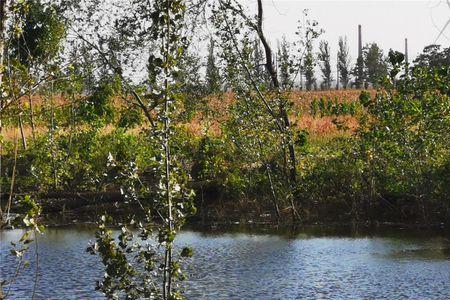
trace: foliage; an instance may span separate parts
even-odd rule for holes
[[[105,79],[100,82],[91,95],[86,98],[86,100],[82,101],[77,109],[77,114],[82,121],[93,125],[94,126],[100,126],[104,123],[110,123],[114,117],[113,103],[114,98],[117,94],[120,89],[120,83],[116,80],[111,80]]]
[[[450,66],[450,47],[441,49],[441,45],[429,45],[424,48],[423,53],[419,54],[414,61],[415,66],[420,67],[432,67],[430,68]]]
[[[98,229],[96,233],[96,242],[89,246],[86,250],[92,254],[99,254],[106,268],[103,282],[97,282],[96,290],[100,290],[110,299],[117,299],[122,298],[129,299],[158,298],[163,294],[161,287],[157,285],[158,279],[164,274],[164,256],[152,240],[155,234],[151,224],[151,220],[146,220],[150,223],[145,223],[132,219],[129,221],[130,227],[126,226],[121,227],[120,233],[115,238],[113,232],[107,226],[112,222],[112,218],[107,216],[103,215],[98,223]],[[173,260],[171,268],[172,271],[171,276],[175,279],[185,280],[184,276],[180,271],[181,263],[183,258],[192,256],[192,250],[188,248],[183,248],[180,252],[178,261]],[[173,232],[165,233],[160,232],[158,238],[161,243],[168,240],[173,241],[175,236]],[[176,292],[167,299],[182,299],[181,293]]]
[[[44,63],[56,57],[61,49],[61,41],[64,39],[66,32],[65,24],[56,10],[56,6],[42,4],[40,0],[29,0],[25,1],[19,1],[17,5],[14,9],[16,11],[14,15],[16,19],[15,23],[17,27],[16,32],[15,42],[11,43],[12,46],[13,56],[24,64],[30,66],[37,62]]]
[[[397,81],[393,81],[396,72],[392,73],[390,83],[385,84],[386,89],[380,92],[373,98],[367,95],[362,95],[361,102],[366,109],[366,113],[360,117],[360,128],[358,132],[361,155],[365,165],[363,173],[366,178],[373,196],[366,201],[374,202],[383,199],[383,195],[402,196],[404,201],[410,200],[417,204],[420,209],[415,211],[416,216],[421,216],[427,223],[430,216],[430,209],[442,196],[440,187],[442,183],[441,179],[433,176],[434,170],[442,169],[448,162],[449,152],[449,136],[448,132],[450,107],[449,94],[450,79],[447,68],[428,69],[418,67],[410,77],[404,77]],[[398,69],[402,62],[403,56],[390,55],[392,65]],[[448,207],[448,202],[442,204]]]
[[[125,108],[121,110],[120,114],[120,118],[117,125],[118,127],[128,129],[128,128],[132,128],[142,124],[144,120],[144,118],[140,109],[132,108]]]

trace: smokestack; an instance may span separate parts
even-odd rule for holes
[[[405,64],[408,64],[409,63],[408,56],[408,40],[409,39],[405,38]]]
[[[361,58],[362,56],[362,26],[360,25],[358,25],[358,57]]]

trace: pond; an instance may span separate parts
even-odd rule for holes
[[[450,299],[450,240],[445,234],[432,234],[425,232],[409,232],[397,230],[367,234],[347,231],[325,230],[319,228],[311,230],[303,229],[299,231],[270,231],[262,229],[247,231],[233,229],[225,230],[185,230],[178,237],[178,245],[188,245],[194,248],[194,256],[190,262],[188,273],[190,277],[186,283],[187,299]],[[88,254],[85,250],[94,233],[93,228],[79,227],[49,228],[39,240],[40,272],[36,299],[103,299],[102,295],[94,289],[95,281],[103,277],[99,257]],[[9,253],[10,241],[18,239],[20,231],[12,230],[0,232],[1,279],[8,278],[14,271],[15,261]],[[33,287],[34,271],[21,273],[11,290],[12,299],[29,299]],[[35,267],[31,257],[30,271]]]

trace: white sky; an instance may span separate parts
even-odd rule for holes
[[[410,60],[423,50],[424,46],[434,43],[439,34],[439,32],[450,18],[450,4],[445,0],[417,0],[413,1],[397,0],[370,1],[366,0],[353,1],[331,0],[326,1],[320,0],[311,1],[301,0],[264,0],[265,10],[264,30],[275,48],[276,41],[284,35],[290,40],[294,39],[298,20],[302,15],[303,9],[309,9],[310,18],[317,20],[325,32],[320,38],[329,41],[332,52],[332,58],[336,58],[336,52],[339,36],[347,36],[352,60],[356,60],[357,54],[357,32],[358,24],[362,25],[363,44],[377,42],[386,54],[390,48],[404,52],[404,39],[408,38]],[[450,46],[450,24],[437,43],[447,47]],[[255,8],[256,0],[242,0],[250,7]]]

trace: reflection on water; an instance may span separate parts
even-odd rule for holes
[[[187,272],[190,277],[186,285],[188,299],[450,299],[450,243],[448,238],[442,236],[398,231],[381,232],[376,234],[350,233],[344,229],[315,228],[298,231],[272,231],[264,228],[244,233],[231,229],[210,231],[188,230],[179,235],[177,244],[193,246],[195,252]],[[102,272],[98,257],[85,253],[88,240],[93,239],[94,231],[88,228],[60,228],[47,230],[45,235],[39,239],[40,257],[40,272],[37,299],[103,299],[102,295],[94,290],[95,281],[101,278]],[[0,250],[1,268],[0,275],[1,279],[9,278],[14,269],[14,260],[9,254],[9,241],[17,239],[21,232],[15,231],[0,232],[1,241]],[[25,284],[34,278],[34,272],[22,273],[13,287],[13,299],[29,299],[33,284]],[[30,271],[35,267],[32,257]]]

